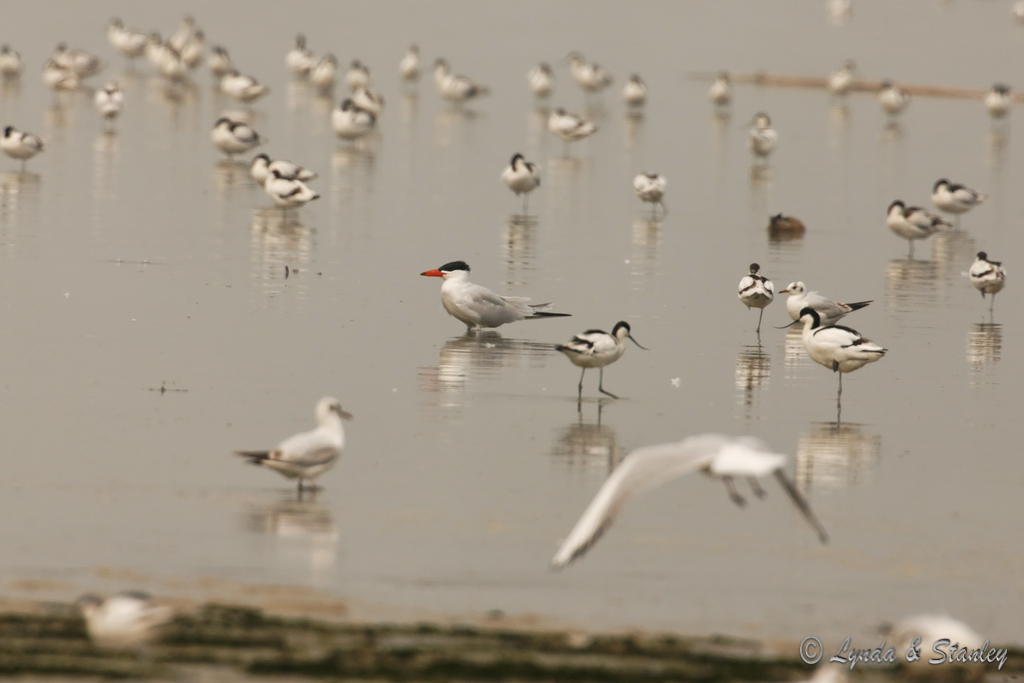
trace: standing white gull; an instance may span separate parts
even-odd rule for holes
[[[787,311],[792,320],[799,320],[800,312],[805,308],[810,307],[816,311],[821,319],[822,324],[829,325],[836,323],[847,314],[865,307],[872,303],[872,300],[847,303],[831,300],[815,291],[808,292],[803,281],[792,282],[779,292],[789,294],[786,303]]]

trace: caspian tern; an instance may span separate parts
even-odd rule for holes
[[[352,419],[352,415],[341,408],[340,401],[332,397],[323,397],[316,403],[316,417],[318,425],[315,429],[297,434],[282,441],[275,449],[268,451],[236,451],[237,455],[247,458],[250,463],[270,468],[291,479],[297,479],[300,493],[305,487],[315,489],[315,486],[304,487],[303,481],[317,478],[333,466],[342,453],[345,442],[342,420]]]
[[[758,324],[756,330],[759,334],[764,308],[771,303],[774,297],[774,287],[772,282],[765,277],[759,274],[760,265],[752,262],[749,267],[749,272],[739,282],[737,295],[740,301],[749,308],[756,307],[760,309]]]
[[[630,325],[624,321],[619,321],[609,333],[595,328],[576,335],[567,343],[554,346],[556,350],[562,353],[575,365],[582,368],[578,389],[578,401],[582,396],[583,381],[587,368],[599,368],[599,392],[618,400],[617,395],[603,389],[603,368],[618,360],[624,354],[626,338],[642,349],[647,350],[632,337]]]
[[[581,556],[599,540],[629,499],[689,473],[698,471],[723,481],[732,501],[742,506],[746,501],[735,488],[734,477],[747,478],[756,496],[761,497],[765,494],[757,479],[770,474],[774,475],[803,515],[816,531],[822,543],[827,543],[828,536],[807,502],[784,472],[787,456],[769,451],[763,443],[751,437],[729,437],[717,434],[702,434],[676,442],[640,448],[628,454],[601,487],[551,561],[553,568],[562,568]]]
[[[535,319],[555,317],[566,317],[572,314],[546,312],[544,309],[551,304],[528,304],[528,298],[501,296],[482,286],[470,282],[468,278],[470,270],[469,265],[462,261],[453,261],[434,269],[424,271],[419,275],[431,277],[442,277],[441,297],[444,308],[453,317],[464,323],[468,332],[476,328],[493,328],[511,322],[527,319]]]

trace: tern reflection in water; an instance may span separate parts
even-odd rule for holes
[[[611,427],[602,424],[602,412],[608,400],[602,398],[594,401],[587,401],[588,406],[585,411],[581,403],[577,403],[577,419],[557,432],[557,436],[551,450],[551,455],[571,469],[583,468],[600,470],[610,473],[621,459],[622,455],[615,430]],[[596,422],[584,419],[584,412],[590,413],[589,403],[596,403]]]
[[[738,393],[738,403],[747,408],[747,415],[749,418],[755,391],[767,384],[770,377],[770,356],[764,352],[763,348],[760,344],[743,346],[736,358],[735,382]],[[802,340],[800,343],[802,352]]]
[[[258,533],[271,535],[290,544],[287,549],[299,552],[313,571],[324,571],[334,566],[337,555],[339,534],[329,509],[315,500],[315,495],[307,493],[296,496],[293,492],[286,497],[267,504],[253,505],[246,515],[245,525],[248,530]]]
[[[837,489],[868,480],[879,459],[881,448],[881,436],[864,432],[862,424],[830,422],[812,424],[810,430],[801,435],[797,446],[795,475],[798,486],[805,490],[814,488]]]
[[[1002,325],[995,323],[973,323],[970,328],[967,335],[966,360],[973,373],[977,374],[988,366],[993,365],[1001,360],[1002,348]],[[975,377],[972,377],[972,384],[976,384]]]

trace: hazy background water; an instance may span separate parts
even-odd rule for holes
[[[916,611],[948,611],[997,641],[1021,640],[1019,401],[1021,313],[1012,269],[1021,246],[1021,148],[1007,123],[993,127],[979,101],[916,98],[896,129],[888,129],[875,97],[857,93],[840,103],[822,91],[739,86],[730,118],[715,119],[695,72],[730,70],[822,75],[852,56],[866,77],[982,88],[1017,75],[1024,31],[1002,2],[864,2],[839,26],[820,2],[704,2],[594,6],[589,3],[219,3],[202,8],[110,2],[20,5],[4,36],[28,60],[27,74],[0,96],[1,119],[44,136],[48,148],[21,177],[10,159],[0,163],[0,269],[5,353],[0,356],[6,472],[0,483],[0,593],[73,598],[78,590],[134,587],[241,599],[230,585],[281,584],[348,601],[358,617],[480,614],[492,609],[599,628],[638,627],[793,638],[811,633],[834,639]],[[637,502],[578,567],[552,574],[547,561],[615,462],[632,448],[710,430],[756,435],[794,457],[796,475],[834,539],[823,548],[773,484],[766,499],[735,508],[719,483],[692,476]],[[316,168],[322,199],[285,221],[242,170],[222,164],[208,140],[211,123],[230,103],[197,71],[192,88],[170,93],[145,65],[128,75],[104,39],[105,23],[117,13],[130,25],[169,33],[185,11],[193,11],[212,42],[227,45],[239,66],[269,83],[273,93],[254,107],[255,126],[271,140],[263,150]],[[847,378],[842,425],[835,424],[835,377],[806,358],[798,336],[766,327],[758,347],[752,313],[736,301],[735,285],[752,259],[781,287],[797,278],[833,297],[876,302],[846,321],[891,349],[887,358]],[[332,104],[287,79],[282,56],[300,29],[314,50],[365,61],[387,101],[378,138],[353,149],[335,142],[327,117]],[[345,455],[314,501],[296,501],[287,482],[231,458],[231,449],[265,447],[311,424],[313,402],[330,392],[355,414]],[[470,262],[476,282],[547,302],[575,317],[517,324],[471,339],[440,307],[437,282],[416,274],[455,258]],[[614,71],[616,86],[587,103],[560,65],[552,105],[589,110],[602,129],[565,158],[526,89],[525,72],[539,60],[556,61],[575,48]],[[931,183],[942,175],[991,192],[991,200],[963,219],[964,230],[917,245],[915,261],[884,225],[885,206],[894,198],[927,205]],[[103,134],[87,94],[51,95],[38,80],[40,65],[58,40],[102,53],[109,66],[94,86],[114,75],[126,89],[126,109],[114,135]],[[575,368],[545,345],[625,318],[650,353],[633,348],[606,373],[607,388],[627,398],[599,404],[593,376],[577,413]],[[410,41],[492,87],[493,95],[463,112],[440,103],[429,75],[413,90],[399,86],[395,65]],[[978,248],[1009,262],[1010,280],[992,318],[963,275]],[[539,162],[544,177],[526,222],[497,175],[515,150]],[[757,109],[772,114],[781,145],[766,171],[752,173],[744,127]],[[652,223],[629,185],[645,169],[668,175],[668,218]],[[642,74],[652,90],[643,117],[628,118],[617,93],[632,70]],[[766,217],[783,210],[809,225],[801,242],[769,243]],[[766,313],[766,326],[788,322],[781,297]]]

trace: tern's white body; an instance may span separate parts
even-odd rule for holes
[[[501,296],[480,285],[470,282],[466,271],[455,271],[445,276],[441,289],[442,305],[449,314],[469,327],[492,328],[528,318],[534,311],[528,304],[529,298]]]
[[[573,78],[581,88],[588,92],[596,92],[604,89],[612,83],[612,75],[598,64],[586,61],[581,55],[574,53],[569,56],[571,74]]]
[[[816,326],[815,316],[805,315],[801,318],[804,323],[802,338],[806,350],[811,359],[825,367],[841,373],[853,372],[867,364],[879,360],[888,350],[862,336],[856,330],[838,325]]]
[[[319,198],[319,195],[302,181],[296,178],[286,178],[272,168],[263,186],[265,191],[273,200],[277,206],[285,208],[295,208]]]
[[[622,95],[624,101],[628,106],[635,107],[641,106],[645,103],[647,95],[647,87],[644,81],[638,75],[634,74],[629,79],[623,88]]]
[[[227,74],[222,78],[220,86],[222,91],[226,94],[240,101],[245,102],[253,101],[266,94],[268,90],[267,86],[258,82],[255,78],[232,71]]]
[[[290,180],[294,179],[305,181],[318,177],[315,172],[289,161],[279,159],[271,161],[266,154],[258,154],[252,161],[250,167],[250,175],[259,185],[263,185],[274,170],[283,178]]]
[[[489,90],[486,86],[477,83],[468,77],[454,74],[450,70],[448,64],[443,60],[438,60],[435,66],[434,76],[436,85],[439,93],[443,99],[455,102],[463,102],[479,96],[488,94]]]
[[[629,500],[686,474],[701,471],[710,476],[724,480],[734,500],[741,504],[742,500],[732,487],[733,477],[756,478],[774,474],[825,543],[827,535],[811,512],[807,503],[784,474],[787,456],[770,451],[763,443],[750,437],[729,437],[717,434],[702,434],[677,442],[640,448],[628,454],[604,483],[552,559],[552,566],[561,568],[578,558],[597,542]]]
[[[0,139],[0,148],[8,157],[24,161],[33,157],[42,151],[44,147],[43,141],[36,135],[20,131],[12,126],[8,126],[3,130],[3,135]]]
[[[981,251],[970,268],[969,277],[972,285],[980,292],[983,297],[987,294],[995,295],[1004,288],[1006,280],[1006,274],[1001,262],[990,261],[985,253]]]
[[[222,118],[220,118],[211,132],[211,138],[215,146],[221,151],[229,155],[248,152],[263,143],[259,135],[252,127],[245,123]]]
[[[288,69],[294,76],[307,77],[317,61],[313,53],[306,46],[306,40],[304,35],[300,34],[296,36],[295,44],[286,54],[285,62]]]
[[[883,108],[888,114],[893,115],[897,114],[903,111],[910,102],[910,95],[904,89],[892,84],[890,84],[879,91],[878,99]]]
[[[533,191],[541,183],[539,172],[534,164],[526,161],[521,155],[516,154],[509,165],[502,171],[501,178],[505,183],[516,195],[527,194]]]
[[[527,78],[531,91],[536,97],[545,98],[553,92],[554,76],[548,64],[542,63],[532,69],[528,73]]]
[[[780,292],[789,293],[786,303],[787,311],[792,320],[799,320],[800,311],[809,307],[817,312],[823,325],[833,325],[846,315],[868,305],[872,301],[863,301],[850,304],[829,299],[814,291],[807,291],[806,285],[801,281],[791,283]]]
[[[993,118],[1002,118],[1008,113],[1012,105],[1012,99],[1010,95],[1009,90],[1000,86],[996,86],[987,93],[984,102],[987,110]]]
[[[99,90],[97,90],[94,96],[94,105],[99,114],[107,119],[114,119],[119,115],[123,107],[123,93],[116,83],[111,83]]]
[[[649,203],[658,204],[662,202],[667,184],[667,179],[663,175],[655,173],[642,173],[635,176],[633,182],[633,187],[638,197],[643,201]]]
[[[981,204],[987,199],[987,195],[976,191],[968,187],[950,182],[942,178],[933,187],[932,200],[936,207],[945,212],[960,215]]]
[[[345,140],[354,140],[362,137],[372,132],[376,124],[376,115],[355,105],[351,99],[346,99],[336,108],[332,112],[332,126],[337,136]]]
[[[778,139],[778,133],[772,126],[769,117],[764,114],[758,114],[755,118],[754,124],[749,130],[749,147],[754,154],[759,157],[767,157],[772,153],[777,145]]]
[[[732,89],[730,80],[727,75],[721,73],[713,82],[709,89],[708,96],[713,104],[721,106],[727,105],[731,102],[732,94]]]
[[[147,594],[131,592],[114,595],[104,600],[94,596],[85,596],[78,602],[86,623],[86,628],[90,639],[98,646],[109,648],[131,648],[140,646],[151,640],[157,635],[158,629],[172,618],[174,613],[170,607],[155,605]]]
[[[416,45],[411,45],[399,63],[399,73],[403,80],[408,81],[414,81],[418,79],[420,74],[420,59],[419,50]]]
[[[567,112],[562,109],[557,109],[549,114],[548,125],[549,131],[559,136],[565,141],[574,141],[583,139],[593,134],[598,129],[596,124],[578,115]]]
[[[322,91],[326,91],[331,90],[334,86],[338,68],[337,59],[333,54],[327,54],[319,60],[309,73],[309,79],[312,84]]]

